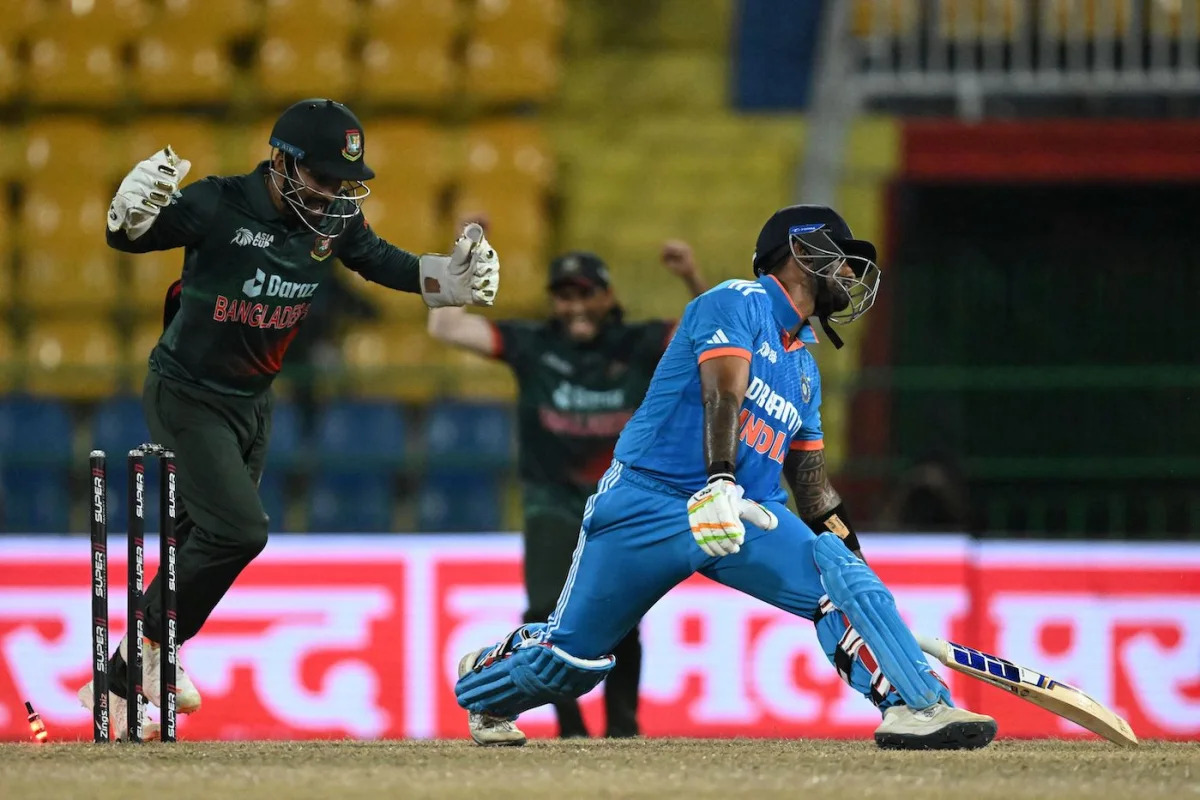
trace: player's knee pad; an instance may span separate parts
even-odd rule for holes
[[[853,554],[835,533],[823,533],[817,537],[814,547],[814,558],[830,603],[844,614],[853,636],[862,640],[857,646],[851,637],[847,642],[847,648],[854,647],[855,657],[860,657],[865,644],[882,680],[886,680],[905,703],[915,708],[923,708],[940,701],[951,704],[949,691],[933,672],[914,638],[900,617],[891,593],[870,568]]]
[[[471,711],[511,717],[538,706],[568,698],[579,697],[598,685],[612,669],[615,663],[615,657],[607,656],[600,659],[581,659],[573,656],[548,642],[540,635],[545,626],[527,625],[515,632],[490,653],[480,659],[478,664],[457,681],[455,692],[459,705]]]

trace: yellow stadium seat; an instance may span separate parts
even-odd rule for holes
[[[376,232],[397,246],[417,254],[448,249],[449,243],[439,247],[439,229],[436,204],[437,198],[429,191],[422,192],[419,186],[407,185],[396,179],[387,178],[372,181],[372,194],[363,208],[364,215]]]
[[[225,130],[225,150],[224,172],[228,174],[249,173],[260,162],[269,158],[271,151],[269,140],[274,118],[260,122],[240,126]]]
[[[148,7],[140,0],[81,0],[74,2],[46,5],[47,14],[29,30],[30,78],[26,86],[30,99],[36,103],[66,103],[99,106],[108,105],[122,96],[124,82],[120,48],[136,38],[148,19]]]
[[[300,44],[306,37],[314,41],[320,38],[337,38],[344,41],[358,25],[357,12],[358,3],[341,0],[266,0],[264,12],[263,30],[270,36],[282,36]]]
[[[111,327],[100,319],[35,323],[28,332],[25,351],[28,370],[26,385],[32,394],[61,396],[73,399],[92,399],[112,394],[118,386],[120,348]]]
[[[483,173],[515,174],[520,179],[525,179],[542,186],[548,185],[553,178],[555,163],[552,151],[541,124],[537,120],[520,119],[488,122],[476,125],[469,129],[466,140],[466,160],[469,173],[476,175]]]
[[[136,44],[131,83],[140,100],[150,104],[208,103],[227,101],[231,89],[234,71],[230,61],[228,45],[222,40],[180,40],[171,33],[143,37]]]
[[[142,116],[118,133],[117,138],[125,147],[123,162],[131,166],[170,144],[176,153],[192,162],[192,168],[185,180],[185,185],[204,176],[221,172],[221,155],[215,128],[212,122],[202,117],[180,116]]]
[[[427,367],[441,346],[425,334],[423,317],[418,325],[364,325],[351,330],[343,339],[342,349],[347,373],[346,389],[356,396],[394,399],[412,402],[425,402],[437,395],[439,375]]]
[[[156,21],[159,28],[167,33],[172,42],[178,43],[179,34],[185,34],[189,43],[210,43],[223,42],[248,34],[259,25],[258,5],[251,0],[163,0],[160,13]]]
[[[413,42],[410,46],[382,38],[368,38],[363,48],[361,80],[357,88],[362,99],[379,104],[404,104],[433,105],[447,100],[455,84],[457,73],[457,66],[451,55],[451,49],[444,43]]]
[[[184,251],[180,249],[129,255],[130,278],[128,299],[133,303],[134,310],[139,314],[160,320],[166,291],[171,284],[181,276]]]
[[[458,4],[444,0],[367,0],[363,13],[363,29],[374,35],[396,42],[411,44],[422,42],[433,42],[448,44],[457,34],[462,22]]]
[[[258,87],[263,97],[271,102],[288,104],[309,97],[321,97],[342,98],[357,80],[360,71],[349,62],[347,41],[342,38],[332,38],[319,28],[311,28],[307,38],[270,36],[262,41],[258,51],[257,75]]]
[[[515,40],[529,38],[552,42],[557,39],[565,21],[565,9],[563,0],[475,0],[471,22],[501,39]]]
[[[4,25],[0,25],[0,44],[11,44],[23,38],[43,20],[48,10],[43,0],[8,0],[4,8]]]
[[[406,184],[415,181],[427,185],[438,185],[446,180],[449,170],[449,133],[424,121],[385,119],[367,124],[366,159],[380,178],[400,177]]]
[[[71,191],[38,183],[28,186],[19,217],[19,235],[22,257],[19,286],[15,295],[32,308],[53,309],[65,303],[92,306],[112,302],[116,296],[115,254],[104,242],[105,216],[110,197],[107,185],[102,183],[68,185]]]
[[[131,389],[139,390],[147,372],[149,355],[157,343],[162,333],[161,321],[147,321],[140,323],[134,327],[127,346],[124,351],[125,369]]]
[[[501,104],[525,102],[544,102],[551,98],[559,82],[561,60],[557,44],[538,39],[526,39],[511,41],[499,38],[490,32],[482,31],[473,37],[466,52],[465,88],[470,97],[480,102]]]
[[[18,173],[27,184],[66,184],[116,178],[129,167],[115,165],[111,159],[112,150],[109,146],[109,130],[92,117],[65,116],[43,116],[30,123],[23,133],[24,149],[18,164]]]
[[[0,40],[0,103],[7,103],[14,99],[20,85],[20,74],[17,62],[14,43]]]
[[[11,332],[7,325],[0,324],[0,391],[7,391],[13,386],[19,366],[19,358]]]

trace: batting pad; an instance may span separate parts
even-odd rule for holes
[[[917,642],[900,617],[892,594],[869,567],[850,552],[837,534],[829,532],[818,535],[814,547],[814,558],[829,599],[846,617],[877,659],[883,674],[907,705],[916,709],[925,708],[940,701],[953,706],[948,690],[935,676]]]
[[[529,709],[562,699],[580,697],[600,683],[615,664],[614,656],[591,660],[577,658],[552,645],[538,643],[520,647],[506,656],[473,670],[458,681],[455,690],[459,705],[470,711],[511,718]]]

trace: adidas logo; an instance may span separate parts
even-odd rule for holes
[[[707,344],[713,345],[722,344],[729,344],[729,340],[723,330],[718,329],[714,335],[709,339],[707,340]]]

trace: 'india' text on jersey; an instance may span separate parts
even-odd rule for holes
[[[815,360],[803,343],[816,341],[811,328],[805,324],[798,339],[787,334],[801,324],[801,316],[777,278],[765,276],[756,281],[738,280],[723,282],[691,302],[656,371],[645,399],[619,439],[615,459],[687,494],[700,490],[708,478],[703,452],[704,417],[698,364],[715,357],[734,356],[750,361],[749,385],[739,415],[736,478],[748,498],[761,502],[787,499],[779,481],[783,461],[789,449],[819,449],[824,446],[819,411],[821,396],[820,379]]]

